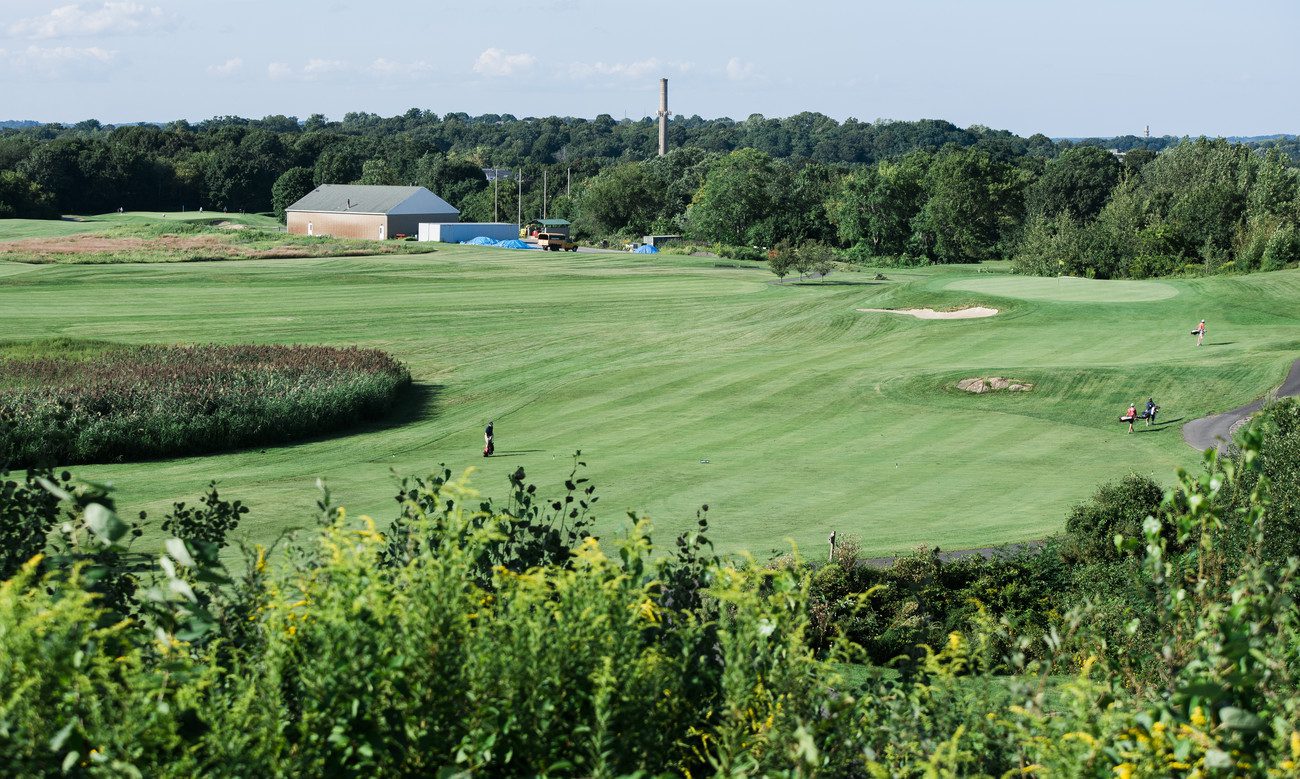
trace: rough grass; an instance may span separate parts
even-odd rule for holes
[[[61,338],[0,345],[0,463],[23,467],[141,459],[212,452],[246,446],[278,444],[379,417],[411,382],[406,369],[381,351],[292,346],[125,346]]]
[[[951,282],[990,277],[974,268],[886,269],[887,281],[873,281],[874,272],[836,273],[823,282],[774,286],[767,271],[716,267],[717,259],[616,254],[556,254],[445,246],[432,256],[108,266],[38,266],[0,277],[0,332],[11,338],[70,336],[129,341],[358,344],[386,350],[410,366],[417,388],[395,413],[405,424],[271,449],[139,465],[85,466],[78,473],[124,486],[123,502],[158,512],[174,499],[196,494],[211,477],[256,509],[244,533],[268,541],[311,508],[301,486],[323,476],[354,514],[391,512],[392,474],[427,472],[438,464],[482,467],[478,483],[490,492],[521,464],[541,484],[562,483],[573,451],[580,448],[603,497],[600,532],[616,533],[623,509],[644,510],[666,534],[692,527],[697,507],[709,503],[714,539],[723,550],[748,549],[760,554],[794,540],[810,555],[823,555],[829,530],[860,535],[866,557],[930,545],[955,548],[1037,538],[1061,528],[1069,508],[1106,482],[1136,471],[1160,479],[1199,458],[1180,438],[1180,422],[1249,402],[1279,382],[1300,350],[1300,271],[1160,282],[1177,292],[1163,300],[1128,302],[1051,301],[1004,296],[1042,280],[999,275],[1000,294],[951,289]],[[860,307],[950,307],[988,304],[1001,312],[989,319],[930,321],[854,311]],[[951,388],[960,377],[1009,375],[1036,383],[1034,392],[975,396]],[[1127,403],[1150,395],[1162,406],[1162,426],[1129,435],[1117,420]],[[498,458],[482,459],[482,427],[496,419]],[[1187,330],[1203,316],[1209,320],[1208,344],[1198,350]]]
[[[113,214],[76,221],[0,220],[0,260],[30,264],[66,263],[79,264],[141,263],[355,256],[383,254],[420,254],[437,250],[430,242],[376,241],[288,235],[273,218],[256,215],[189,214],[177,215],[141,214]]]
[[[147,212],[131,212],[84,216],[71,216],[55,220],[13,219],[0,219],[0,241],[18,240],[30,238],[57,237],[86,233],[102,232],[115,226],[183,223],[214,224],[225,221],[274,231],[282,226],[274,217],[261,214],[248,214],[188,211],[177,213]]]
[[[955,281],[948,285],[950,289],[1032,300],[1103,303],[1136,302],[1161,300],[1177,296],[1177,289],[1169,284],[1157,281],[1127,280],[1099,280],[1074,277],[1035,278],[1016,276],[989,276]]]

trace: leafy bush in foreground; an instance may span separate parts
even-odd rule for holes
[[[405,366],[378,350],[313,346],[196,346],[122,346],[75,358],[56,351],[45,357],[0,358],[0,463],[16,467],[110,461],[205,453],[239,447],[278,443],[372,419],[386,411],[411,380]]]
[[[1262,558],[1269,484],[1258,468],[1260,431],[1245,432],[1240,460],[1225,463],[1210,454],[1203,473],[1186,475],[1138,537],[1120,541],[1150,585],[1138,594],[1150,636],[1126,655],[1107,650],[1115,635],[1092,599],[1050,616],[1036,639],[975,605],[967,627],[920,651],[906,677],[868,666],[854,683],[808,647],[809,576],[799,564],[774,568],[713,558],[698,533],[682,537],[676,558],[655,557],[644,521],[607,544],[563,530],[586,489],[572,478],[565,499],[494,505],[461,481],[438,476],[403,485],[401,519],[386,533],[365,516],[353,523],[324,497],[319,525],[272,559],[253,549],[246,573],[232,581],[205,542],[171,539],[156,569],[130,574],[138,593],[125,615],[108,610],[91,577],[106,552],[126,555],[130,529],[100,490],[49,480],[8,490],[41,523],[49,505],[24,493],[45,488],[67,506],[68,553],[58,564],[38,555],[0,588],[0,769],[15,775],[192,776],[653,775],[919,777],[994,776],[1143,777],[1293,777],[1300,768],[1300,560],[1274,564]],[[565,557],[554,556],[547,527],[577,541]],[[221,525],[234,509],[214,497],[204,504]],[[859,651],[841,641],[828,657],[841,660]],[[676,596],[687,577],[698,597]],[[535,495],[519,476],[516,491]],[[190,528],[193,514],[171,524]]]

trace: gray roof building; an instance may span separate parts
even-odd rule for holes
[[[419,223],[458,222],[460,211],[424,187],[360,185],[321,185],[286,209],[286,219],[290,233],[307,235],[381,239],[403,235],[417,235]]]

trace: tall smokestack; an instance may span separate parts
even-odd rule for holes
[[[659,124],[659,156],[663,156],[667,154],[667,140],[668,118],[671,114],[668,110],[668,80],[665,78],[660,78],[660,107],[658,112]]]

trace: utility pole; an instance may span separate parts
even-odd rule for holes
[[[566,197],[571,196],[571,164],[566,167]]]
[[[547,219],[547,171],[545,167],[543,167],[543,188],[542,192],[543,202],[543,219]]]
[[[494,222],[499,222],[499,198],[498,191],[499,175],[494,167],[493,172],[494,207]]]
[[[517,175],[518,186],[517,207],[518,211],[517,220],[517,227],[522,228],[523,225],[522,220],[522,170]]]

